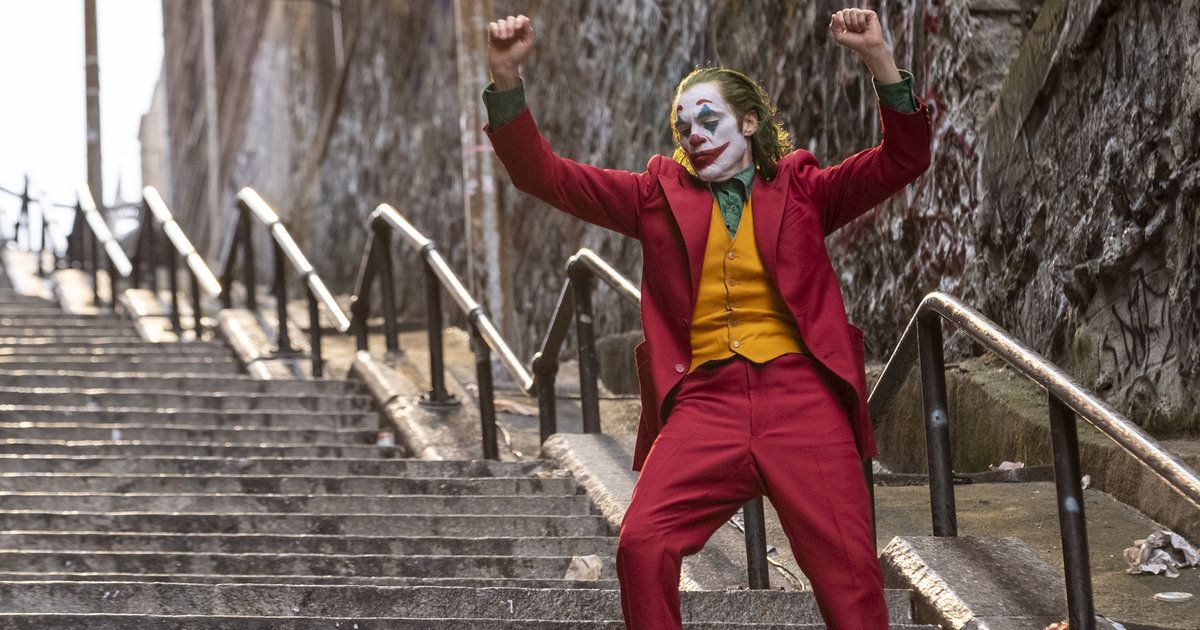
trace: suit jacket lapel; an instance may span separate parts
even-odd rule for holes
[[[689,263],[691,282],[691,303],[688,308],[694,307],[698,294],[698,290],[712,214],[713,196],[707,188],[693,183],[689,175],[680,169],[681,175],[660,174],[659,179],[668,201],[669,206],[682,235]]]
[[[769,277],[776,281],[776,260],[784,202],[787,198],[788,178],[780,176],[765,182],[760,176],[756,175],[751,191],[751,198],[756,244]]]

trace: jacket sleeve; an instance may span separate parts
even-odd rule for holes
[[[527,106],[516,118],[497,128],[487,125],[485,129],[499,158],[516,188],[582,220],[617,232],[635,239],[639,238],[639,217],[643,203],[655,179],[648,170],[641,173],[597,167],[576,162],[556,155],[538,129]],[[656,163],[652,157],[651,166]]]
[[[879,145],[852,155],[839,164],[809,172],[811,190],[820,208],[824,233],[828,235],[889,198],[928,169],[931,158],[931,125],[928,108],[918,98],[918,108],[913,113],[904,113],[879,104],[883,139]]]

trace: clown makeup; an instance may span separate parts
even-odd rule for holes
[[[674,125],[679,134],[679,143],[701,181],[721,181],[728,180],[751,164],[751,149],[749,138],[741,131],[736,112],[725,99],[716,83],[704,82],[690,87],[679,95],[676,101]]]

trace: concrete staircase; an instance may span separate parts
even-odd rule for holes
[[[400,448],[376,445],[379,417],[357,384],[345,381],[265,381],[243,377],[223,342],[143,343],[130,323],[112,315],[81,316],[63,313],[55,304],[0,287],[0,627],[7,628],[555,628],[622,628],[614,565],[615,537],[574,480],[546,468],[545,462],[433,461],[405,459]],[[811,593],[769,591],[683,593],[688,628],[822,628]],[[573,556],[598,555],[604,566],[599,580],[565,580]],[[888,591],[895,628],[913,628],[909,592]]]

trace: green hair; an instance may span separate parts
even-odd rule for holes
[[[698,67],[682,79],[677,87],[669,115],[668,122],[676,148],[673,156],[674,160],[684,166],[691,174],[696,175],[685,152],[679,145],[681,136],[675,125],[675,105],[681,93],[695,85],[709,82],[717,84],[722,94],[734,109],[739,121],[748,113],[754,112],[759,120],[756,132],[750,137],[752,157],[756,170],[766,179],[773,179],[776,174],[778,161],[793,149],[790,136],[778,120],[778,111],[761,85],[742,73],[726,67]]]

